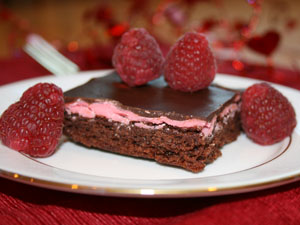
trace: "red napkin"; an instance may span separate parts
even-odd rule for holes
[[[255,192],[236,195],[213,197],[178,199],[136,199],[94,196],[61,192],[31,186],[0,178],[0,224],[6,225],[15,224],[49,224],[53,225],[64,224],[76,225],[89,224],[137,224],[141,225],[145,224],[196,225],[194,224],[216,225],[225,225],[229,224],[234,225],[257,225],[266,224],[275,225],[299,224],[300,218],[300,182],[296,182],[292,184],[276,188]]]
[[[1,178],[0,179],[0,224],[6,225],[29,224],[49,224],[53,225],[60,224],[133,224],[162,224],[179,225],[190,224],[221,225],[225,224],[238,225],[249,224],[253,225],[268,224],[300,224],[300,181],[279,187],[243,194],[211,197],[174,199],[140,199],[94,196],[56,191],[36,187]],[[25,54],[20,54],[19,57],[6,60],[0,60],[0,84],[3,84],[32,77],[50,74]],[[285,73],[285,76],[266,76],[266,71],[261,67],[254,67],[242,76],[256,77],[259,70],[260,78],[292,86],[300,89],[299,74],[289,71],[281,70],[275,74]],[[219,69],[223,72],[234,72],[230,62],[224,62]]]
[[[0,85],[6,84],[8,83],[26,79],[39,76],[48,75],[51,73],[37,63],[29,56],[23,52],[19,51],[21,52],[17,52],[15,57],[7,59],[1,59],[0,62]]]

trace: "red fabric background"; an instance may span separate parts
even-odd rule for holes
[[[300,224],[300,181],[279,187],[260,191],[235,195],[212,197],[177,199],[136,199],[95,196],[62,192],[35,187],[2,178],[0,178],[0,224],[6,225],[17,224],[49,224],[53,225],[60,224],[160,224],[180,225],[189,224],[221,225],[225,224],[238,225],[249,224],[253,225],[264,224]],[[12,59],[0,60],[0,85],[15,81],[37,76],[50,74],[26,55],[22,54]],[[300,77],[299,73],[279,69],[270,73],[265,68],[248,66],[246,71],[241,74],[234,70],[229,62],[225,62],[218,67],[221,72],[233,73],[272,81],[300,89]]]

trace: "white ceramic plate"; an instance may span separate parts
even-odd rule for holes
[[[160,165],[153,161],[122,156],[97,150],[90,150],[70,142],[64,142],[53,156],[43,159],[33,159],[8,148],[0,144],[0,176],[33,185],[59,190],[99,195],[135,197],[187,197],[220,195],[252,191],[271,187],[294,181],[300,178],[300,130],[298,124],[291,138],[287,138],[280,143],[266,147],[260,146],[251,142],[244,134],[240,135],[237,141],[227,145],[222,148],[223,155],[214,162],[206,167],[204,171],[196,174],[177,168]],[[93,71],[95,72],[84,73],[63,77],[57,77],[51,76],[21,81],[0,87],[0,114],[11,104],[18,100],[25,89],[39,82],[52,82],[62,87],[64,91],[83,83],[95,76],[101,76],[106,74],[110,71]],[[218,74],[214,82],[232,88],[245,88],[254,83],[260,81]],[[290,100],[294,107],[299,121],[300,105],[299,106],[300,92],[296,90],[273,84],[279,90]]]

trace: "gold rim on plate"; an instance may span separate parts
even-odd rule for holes
[[[290,176],[280,178],[268,181],[245,185],[221,187],[211,187],[191,189],[187,189],[179,188],[175,189],[169,188],[170,189],[154,188],[125,188],[115,187],[93,186],[84,185],[72,183],[65,183],[59,182],[40,179],[7,171],[0,170],[0,176],[18,182],[40,187],[57,190],[70,192],[109,196],[130,197],[163,197],[167,198],[176,197],[194,197],[209,196],[248,192],[278,186],[296,181],[300,179],[300,173]],[[287,145],[282,152],[273,158],[263,163],[247,169],[248,170],[264,165],[278,158],[286,152],[291,144],[292,138],[290,137]],[[52,167],[35,159],[23,154],[26,157],[45,166]],[[244,170],[233,173],[238,173],[246,170]],[[63,170],[55,167],[56,169]]]

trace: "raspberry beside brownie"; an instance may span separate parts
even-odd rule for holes
[[[191,93],[177,91],[170,88],[162,78],[157,79],[139,87],[130,87],[122,82],[117,73],[113,73],[107,76],[93,79],[88,82],[65,93],[65,109],[64,134],[74,141],[89,147],[93,147],[121,154],[138,157],[152,159],[162,164],[171,165],[184,168],[190,171],[197,172],[201,171],[207,164],[212,162],[221,155],[220,149],[223,145],[235,141],[240,132],[240,105],[241,97],[239,92],[212,85],[205,89]]]

